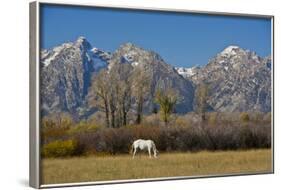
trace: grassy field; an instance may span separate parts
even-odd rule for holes
[[[271,171],[271,149],[262,149],[260,150],[236,151],[225,151],[211,152],[205,151],[194,153],[161,153],[157,159],[150,159],[145,155],[138,156],[133,160],[130,155],[124,155],[97,157],[96,156],[80,157],[61,159],[43,159],[42,164],[42,168],[43,172],[42,179],[43,184],[81,182],[105,180],[124,179],[132,179],[158,177],[187,176],[213,174],[263,172],[267,172]]]

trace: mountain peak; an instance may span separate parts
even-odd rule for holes
[[[236,51],[241,49],[239,46],[231,45],[229,46],[222,51],[221,53],[224,54],[232,54],[236,52]]]
[[[85,40],[87,39],[83,36],[79,36],[76,41],[79,42],[87,41]]]
[[[127,51],[136,50],[142,50],[142,48],[138,46],[137,45],[130,42],[126,42],[126,43],[121,44],[119,48],[119,49]]]
[[[129,47],[135,47],[135,45],[134,44],[130,42],[127,42],[123,44],[120,46]]]
[[[105,62],[111,59],[111,53],[109,52],[104,51],[96,47],[94,47],[89,51],[93,53],[93,57],[95,58],[99,58],[103,60]]]
[[[86,48],[87,49],[91,49],[91,45],[84,36],[79,36],[76,41],[76,43],[75,41],[76,46],[82,47],[81,46]]]

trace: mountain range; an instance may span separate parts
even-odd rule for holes
[[[177,69],[180,74],[187,79],[192,80],[195,85],[197,85],[201,82],[208,84],[209,90],[209,98],[208,102],[214,110],[224,112],[238,112],[247,111],[270,112],[271,108],[271,58],[269,57],[262,58],[255,53],[248,50],[245,50],[237,46],[229,46],[210,60],[208,64],[201,68],[195,67],[187,69],[187,72],[182,72],[182,69]]]
[[[175,67],[166,63],[160,55],[155,52],[141,48],[131,43],[122,44],[115,52],[108,52],[92,46],[85,37],[79,37],[76,41],[64,43],[54,48],[41,50],[40,64],[41,68],[41,88],[40,92],[41,96],[41,113],[43,116],[54,113],[63,112],[67,112],[73,115],[80,117],[88,114],[89,108],[87,104],[87,97],[92,78],[102,69],[110,70],[114,68],[114,64],[130,64],[132,68],[141,70],[151,78],[149,90],[150,97],[146,99],[144,106],[144,112],[151,113],[154,105],[153,96],[157,88],[161,87],[170,86],[177,90],[181,98],[181,102],[176,106],[175,111],[178,113],[185,113],[194,111],[195,93],[196,87],[203,82],[208,84],[209,92],[209,96],[208,103],[213,110],[230,112],[241,111],[250,111],[271,112],[271,57],[259,57],[255,52],[243,49],[237,46],[229,46],[215,56],[204,66],[196,66],[191,68]]]

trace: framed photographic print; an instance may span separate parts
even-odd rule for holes
[[[137,7],[123,7],[79,4],[53,3],[42,1],[30,2],[30,186],[38,188],[152,181],[255,174],[269,174],[274,172],[273,116],[274,106],[273,88],[274,70],[273,16],[195,11]]]

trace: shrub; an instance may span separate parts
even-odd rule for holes
[[[260,112],[254,112],[250,113],[251,122],[252,121],[256,123],[264,122],[263,121],[263,116],[264,114]]]
[[[159,151],[188,151],[211,150],[230,150],[252,148],[269,148],[271,145],[271,130],[270,126],[257,126],[249,123],[247,126],[241,125],[216,125],[216,127],[208,126],[202,127],[202,128],[197,125],[193,125],[189,127],[178,127],[174,126],[166,127],[152,126],[132,125],[129,127],[120,128],[100,129],[95,132],[79,133],[75,137],[80,144],[84,147],[86,152],[91,152],[96,154],[105,153],[109,154],[128,153],[134,140],[139,139],[152,139],[155,143]]]
[[[244,112],[243,111],[240,115],[240,120],[243,122],[249,122],[250,118],[248,113]]]
[[[63,113],[57,113],[59,114],[54,114],[50,116],[46,116],[42,118],[41,123],[41,135],[42,143],[45,144],[49,142],[54,141],[60,139],[66,139],[64,138],[68,135],[67,132],[73,125],[74,123],[70,115]]]
[[[73,140],[67,140],[63,141],[54,141],[50,143],[43,145],[42,150],[42,156],[45,157],[59,157],[74,156],[72,155],[78,154],[77,147],[78,149],[78,145],[77,141]]]
[[[271,123],[271,113],[269,112],[270,113],[266,113],[263,118],[264,121],[268,123]]]
[[[41,135],[42,143],[45,144],[49,142],[57,140],[66,138],[68,134],[67,135],[68,128],[52,127],[45,127],[47,128],[42,128],[41,131]]]
[[[73,134],[81,132],[89,132],[99,130],[97,129],[101,128],[101,126],[94,124],[89,123],[85,121],[81,121],[75,125],[68,130],[67,133],[69,134]]]
[[[210,112],[208,119],[208,123],[211,125],[215,125],[217,122],[217,113],[216,112],[212,112],[211,114]]]
[[[98,111],[96,112],[90,116],[87,120],[88,125],[89,124],[92,124],[98,126],[105,126],[106,124],[104,119],[105,117],[105,113]]]
[[[149,115],[144,115],[143,120],[143,124],[148,125],[153,125],[155,126],[160,125],[161,121],[160,114],[153,114]]]
[[[178,127],[187,127],[191,126],[191,122],[187,117],[183,116],[178,116],[175,120],[174,125]]]
[[[42,128],[42,155],[48,157],[59,157],[84,154],[106,155],[108,154],[129,153],[133,141],[137,139],[150,139],[154,141],[159,151],[189,151],[212,150],[228,150],[258,148],[271,148],[271,123],[265,120],[270,120],[270,114],[257,123],[251,114],[251,121],[248,113],[207,113],[208,122],[200,123],[196,114],[182,115],[175,116],[175,121],[170,120],[169,125],[161,125],[158,114],[153,114],[153,116],[145,116],[143,123],[137,125],[133,124],[118,128],[105,128],[88,121],[83,121],[73,125],[70,129],[52,126],[52,123],[48,123],[49,127]]]

